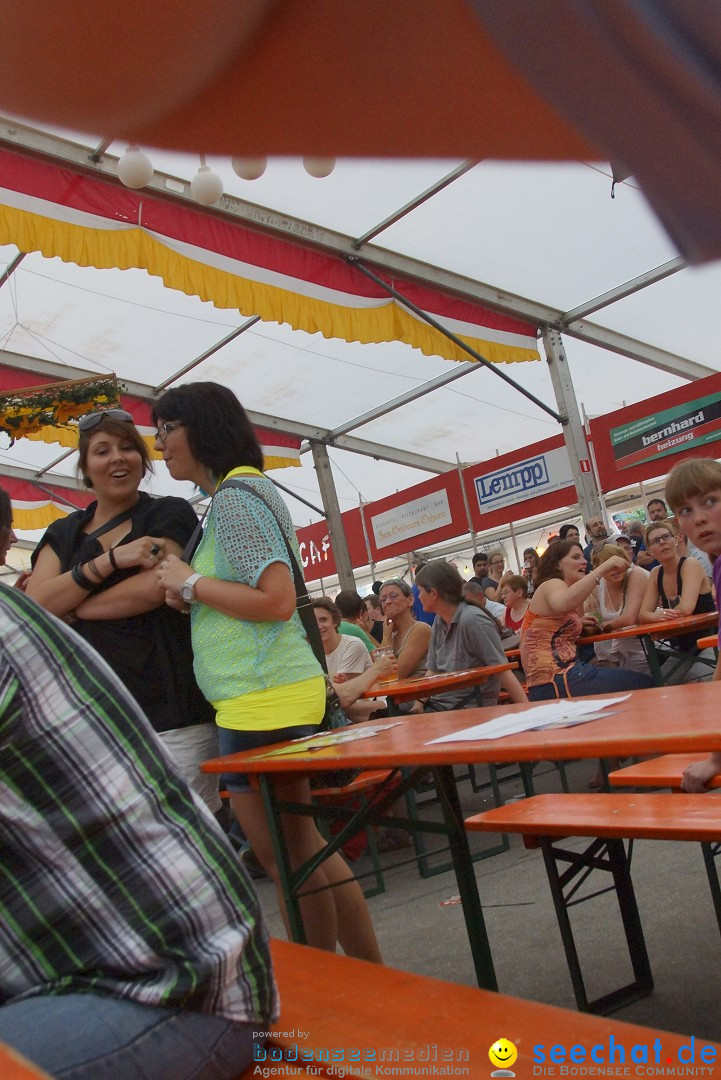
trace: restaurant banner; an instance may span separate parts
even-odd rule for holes
[[[444,473],[380,500],[363,505],[363,522],[359,508],[343,513],[342,519],[353,567],[369,565],[369,556],[374,562],[404,554],[427,545],[437,544],[468,532],[469,528],[463,500],[460,478],[456,469]],[[330,543],[327,522],[323,521],[296,530],[306,581],[312,581],[337,572]]]
[[[716,458],[721,452],[721,373],[694,381],[668,392],[594,419],[591,423],[591,431],[601,483],[604,491],[660,476],[669,471],[673,465],[687,457],[710,456]]]

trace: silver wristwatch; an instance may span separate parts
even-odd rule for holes
[[[180,586],[179,594],[183,601],[190,604],[196,602],[195,595],[195,584],[203,575],[199,573],[194,573]]]

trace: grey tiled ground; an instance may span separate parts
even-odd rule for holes
[[[614,1018],[721,1041],[721,941],[698,843],[641,842],[634,845],[633,879],[655,980],[654,994],[615,1012]],[[526,851],[519,838],[512,837],[510,850],[475,864],[499,984],[502,992],[569,1008],[576,1008],[540,851]],[[452,872],[422,880],[414,865],[390,869],[406,852],[383,855],[387,871],[385,893],[368,901],[385,960],[394,967],[470,985],[476,983],[460,905],[441,905],[458,891]],[[573,924],[582,948],[582,964],[589,994],[592,998],[630,980],[630,969],[615,901],[611,893],[574,909]],[[284,935],[272,887],[265,880],[256,883],[273,934]],[[582,761],[569,766],[572,790],[587,790],[594,764]],[[465,813],[472,814],[491,805],[465,783],[460,789]],[[551,772],[536,781],[537,790],[560,790],[557,774]],[[506,799],[522,792],[519,782],[512,782],[503,787]],[[472,845],[487,845],[496,838],[472,836]],[[356,872],[369,868],[366,859],[355,862]]]

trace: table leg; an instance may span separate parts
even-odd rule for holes
[[[650,672],[657,686],[661,686],[665,685],[660,660],[653,639],[646,635],[641,635],[640,639],[648,664]]]
[[[452,766],[438,766],[433,768],[438,792],[448,832],[450,850],[459,890],[478,984],[481,988],[496,991],[498,986],[479,893]]]

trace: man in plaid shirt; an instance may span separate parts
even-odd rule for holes
[[[18,591],[0,585],[0,1038],[53,1075],[68,1080],[185,1080],[231,1080],[252,1060],[252,1030],[265,1028],[277,1015],[277,996],[271,972],[267,936],[249,880],[215,821],[174,771],[142,712],[102,659],[66,626]]]

